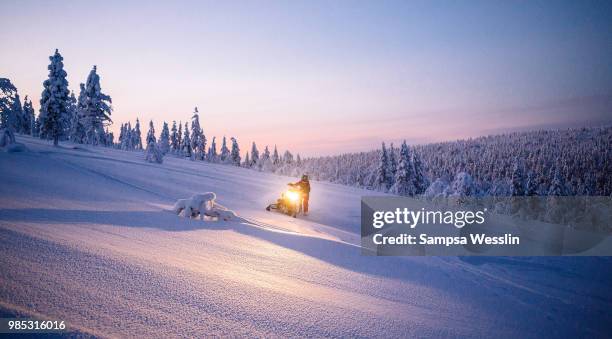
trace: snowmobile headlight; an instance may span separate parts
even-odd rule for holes
[[[294,191],[287,191],[286,194],[287,198],[292,202],[296,202],[299,201],[299,193],[298,193]]]

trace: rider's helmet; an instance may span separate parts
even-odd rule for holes
[[[307,174],[303,174],[301,180],[304,181],[308,181],[309,179]]]

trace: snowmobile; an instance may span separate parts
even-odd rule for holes
[[[290,183],[287,190],[281,194],[281,196],[276,203],[269,204],[266,208],[267,211],[276,210],[282,213],[292,216],[296,218],[298,213],[302,212],[302,193],[298,186]]]

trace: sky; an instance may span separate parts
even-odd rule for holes
[[[1,0],[0,5],[0,77],[10,78],[22,97],[27,94],[38,104],[51,54],[58,48],[63,57],[71,89],[78,92],[79,83],[84,82],[93,65],[97,65],[103,92],[113,97],[113,131],[117,132],[121,123],[140,118],[145,134],[149,119],[154,121],[159,134],[162,121],[189,121],[196,105],[206,137],[236,136],[244,152],[255,140],[261,150],[266,144],[310,156],[369,150],[380,146],[381,141],[423,143],[522,130],[606,124],[612,123],[612,1],[272,1],[21,1]]]

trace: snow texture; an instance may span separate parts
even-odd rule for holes
[[[612,259],[601,257],[572,258],[456,257],[372,257],[360,255],[360,197],[372,191],[312,180],[310,216],[296,219],[264,210],[293,178],[218,164],[167,157],[162,165],[143,162],[143,153],[83,145],[76,147],[52,147],[48,141],[17,135],[17,141],[25,144],[30,151],[23,153],[0,152],[0,245],[0,311],[4,314],[22,314],[65,320],[78,333],[103,337],[481,337],[517,338],[534,337],[609,337],[612,318]],[[191,196],[195,192],[216,192],[216,202],[238,213],[239,217],[225,222],[209,222],[176,216],[171,209],[178,198]]]

